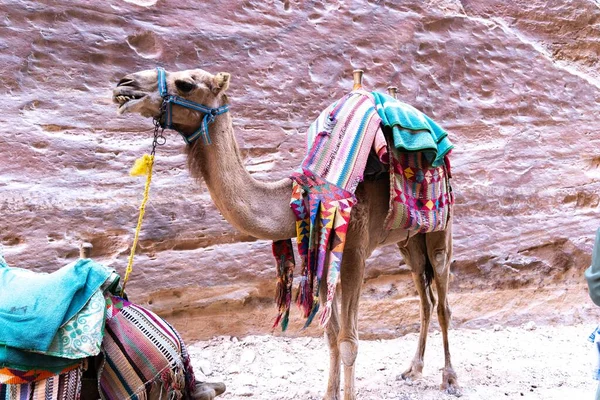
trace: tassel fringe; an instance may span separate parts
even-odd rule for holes
[[[313,305],[312,309],[308,315],[307,320],[303,328],[304,329],[308,328],[308,327],[312,322],[317,313],[318,313],[320,306],[319,301],[319,297],[315,296],[313,301]]]
[[[290,239],[273,242],[273,253],[278,262],[277,267],[277,281],[275,299],[279,312],[273,324],[273,329],[281,323],[282,332],[286,330],[289,322],[289,312],[292,296],[293,275],[295,264],[292,243]]]

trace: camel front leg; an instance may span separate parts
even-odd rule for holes
[[[448,302],[447,296],[449,280],[450,266],[452,255],[452,245],[451,226],[449,222],[448,228],[444,231],[430,233],[426,235],[427,250],[428,256],[433,266],[434,274],[434,278],[438,295],[438,306],[437,311],[440,327],[442,331],[444,353],[445,357],[445,365],[443,371],[442,383],[440,388],[450,394],[460,396],[461,392],[457,377],[452,365],[449,347],[448,333],[451,317],[451,311]]]
[[[402,379],[407,380],[414,381],[421,378],[424,364],[424,354],[426,346],[429,325],[431,317],[431,313],[435,300],[431,291],[430,281],[428,285],[425,273],[427,261],[425,239],[423,235],[416,235],[409,240],[405,247],[399,247],[405,262],[411,270],[413,280],[420,299],[420,330],[418,346],[414,357],[410,365],[401,375]]]
[[[326,327],[324,335],[329,348],[330,359],[328,385],[326,394],[323,400],[340,400],[340,375],[341,371],[340,366],[340,353],[338,343],[338,338],[340,329],[339,322],[337,298],[337,293],[332,304],[332,310],[329,322]],[[321,306],[323,306],[326,300],[327,294],[327,290],[326,285],[322,285],[320,291]]]
[[[354,383],[355,371],[355,362],[358,352],[359,337],[358,336],[358,309],[366,257],[365,252],[361,249],[351,248],[344,251],[341,272],[341,328],[338,339],[339,348],[342,362],[344,365],[344,400],[356,400]]]

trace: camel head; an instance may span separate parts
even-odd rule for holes
[[[186,140],[204,128],[207,129],[208,125],[216,115],[227,111],[225,92],[229,84],[230,74],[222,72],[214,75],[200,69],[170,72],[159,69],[141,71],[127,75],[121,79],[113,91],[113,100],[118,106],[118,114],[137,113],[145,117],[157,119],[163,127],[173,128],[182,134]]]

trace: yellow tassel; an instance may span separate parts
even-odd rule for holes
[[[130,172],[130,176],[135,176],[148,175],[152,167],[154,156],[148,154],[144,154],[144,155],[136,160]]]
[[[139,211],[138,221],[130,254],[123,281],[121,296],[123,296],[125,291],[125,287],[133,268],[134,257],[138,242],[145,210],[145,207],[149,197],[149,192],[152,176],[152,172],[154,159],[153,155],[144,154],[144,156],[136,160],[134,165],[130,171],[130,175],[135,176],[146,175],[146,182],[142,201]]]

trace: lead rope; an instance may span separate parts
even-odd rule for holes
[[[146,181],[142,201],[139,209],[139,213],[137,225],[123,281],[121,293],[122,298],[125,292],[125,287],[133,268],[134,257],[139,239],[146,205],[149,198],[149,191],[152,178],[154,159],[157,146],[166,144],[166,139],[163,135],[165,129],[163,127],[159,134],[160,126],[160,121],[164,114],[167,106],[165,102],[163,102],[159,116],[153,119],[154,127],[154,136],[152,146],[151,154],[145,154],[140,158],[136,160],[130,172],[130,176],[139,176],[146,175]]]

